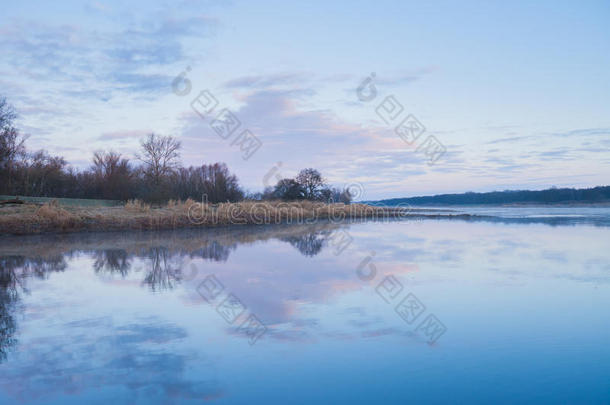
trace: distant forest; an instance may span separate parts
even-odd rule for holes
[[[600,186],[598,187],[581,189],[569,188],[552,188],[538,191],[524,190],[509,190],[480,193],[470,192],[459,194],[445,194],[430,196],[424,196],[405,198],[398,198],[376,201],[375,204],[392,206],[400,204],[421,205],[474,205],[497,204],[513,204],[528,203],[545,204],[568,203],[587,203],[610,202],[610,186]]]

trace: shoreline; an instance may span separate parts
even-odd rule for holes
[[[419,207],[385,207],[356,203],[347,205],[305,201],[284,202],[280,201],[250,201],[234,203],[203,204],[188,200],[184,202],[169,202],[166,206],[156,207],[137,201],[132,201],[120,207],[86,207],[60,206],[55,202],[42,205],[28,204],[0,208],[0,237],[105,232],[148,231],[191,229],[213,229],[217,228],[271,225],[309,225],[318,223],[347,224],[355,221],[436,220],[459,220],[471,222],[481,222],[523,224],[544,224],[552,226],[568,226],[579,225],[610,226],[608,218],[550,217],[506,217],[491,215],[459,212],[459,210],[430,209]]]
[[[286,202],[276,201],[203,204],[188,200],[184,202],[171,202],[163,207],[153,208],[149,205],[137,201],[129,202],[122,207],[76,207],[60,206],[56,203],[49,203],[42,205],[26,204],[10,207],[5,207],[0,210],[0,235],[25,235],[86,232],[138,231],[158,230],[212,228],[237,225],[310,224],[322,221],[338,223],[353,219],[369,219],[402,218],[413,215],[410,211],[399,207],[378,207],[362,204],[328,204],[308,201]]]

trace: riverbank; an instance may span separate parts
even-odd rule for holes
[[[400,218],[409,215],[409,211],[403,208],[376,207],[364,204],[329,204],[307,201],[286,202],[276,201],[205,204],[198,203],[192,200],[181,202],[170,201],[166,206],[154,207],[139,201],[131,201],[121,207],[77,207],[61,206],[54,201],[43,205],[24,204],[16,206],[4,207],[0,210],[0,234],[24,235],[59,232],[143,230],[154,230],[221,226],[230,225],[254,225],[288,223],[313,223],[319,220],[330,220],[336,223],[346,219],[371,218]]]

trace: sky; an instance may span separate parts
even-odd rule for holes
[[[43,149],[62,156],[75,168],[89,167],[94,150],[112,150],[134,160],[141,140],[150,133],[173,136],[182,142],[181,160],[185,166],[225,161],[247,190],[258,191],[307,167],[317,168],[331,184],[356,190],[360,200],[456,192],[559,187],[588,187],[610,183],[610,1],[422,2],[400,1],[287,2],[283,1],[98,1],[23,1],[4,4],[0,20],[0,91],[20,114],[17,123],[31,150]],[[225,119],[228,110],[240,125],[229,134],[218,123]],[[408,122],[409,132],[395,130]]]

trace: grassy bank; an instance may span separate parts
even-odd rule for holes
[[[361,204],[327,204],[309,201],[287,202],[276,201],[211,204],[201,204],[191,200],[183,202],[170,201],[165,207],[153,207],[139,201],[131,201],[120,207],[83,207],[63,206],[53,201],[41,206],[30,204],[0,208],[0,234],[34,234],[54,232],[138,230],[152,230],[233,225],[289,223],[312,223],[319,220],[331,220],[337,222],[347,219],[358,218],[402,217],[408,213],[402,208],[384,208]]]

